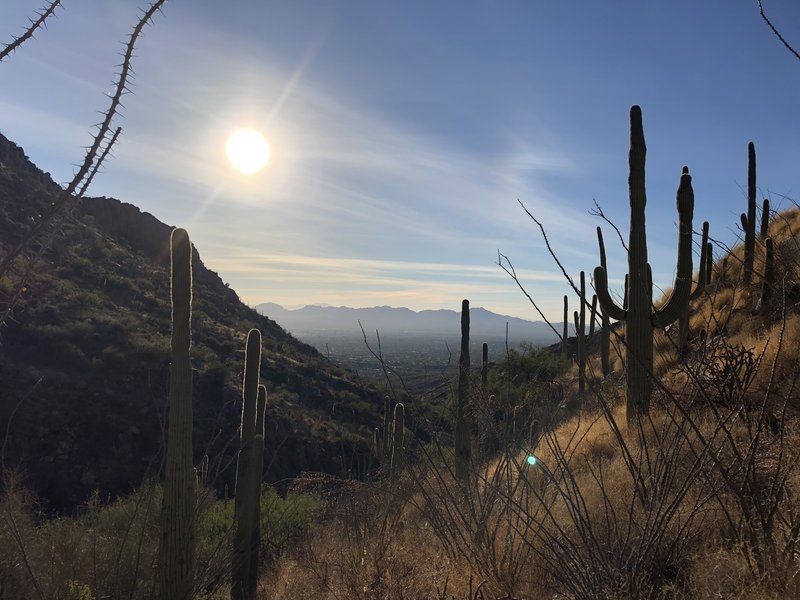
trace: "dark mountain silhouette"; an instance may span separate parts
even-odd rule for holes
[[[37,257],[29,280],[0,340],[0,429],[3,433],[2,456],[4,467],[22,470],[30,487],[54,509],[71,509],[95,491],[113,495],[128,492],[148,476],[158,478],[164,446],[163,433],[168,397],[170,315],[168,242],[171,227],[133,206],[111,198],[74,199],[46,251]],[[244,340],[250,327],[260,328],[264,341],[262,379],[269,389],[265,465],[266,480],[274,482],[310,470],[339,474],[363,474],[369,461],[371,433],[383,404],[380,394],[346,370],[333,365],[310,346],[296,340],[272,320],[245,306],[216,273],[207,269],[194,248],[193,359],[194,376],[195,461],[209,454],[216,487],[233,486],[232,471],[240,414]],[[21,238],[61,190],[49,177],[29,161],[21,149],[0,134],[0,258]],[[7,306],[14,291],[12,277],[0,281],[0,304]],[[15,267],[18,275],[27,263],[21,259]]]

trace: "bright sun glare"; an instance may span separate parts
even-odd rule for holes
[[[231,134],[226,143],[226,155],[233,167],[244,174],[252,174],[258,172],[266,166],[270,158],[270,148],[268,143],[261,133],[253,129],[240,129]]]

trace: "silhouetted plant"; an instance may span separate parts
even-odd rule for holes
[[[195,556],[195,474],[192,458],[192,369],[190,365],[192,281],[191,261],[192,249],[187,232],[182,229],[173,229],[170,240],[171,262],[172,330],[170,376],[170,403],[164,490],[161,517],[162,536],[159,551],[159,564],[160,597],[164,600],[189,600],[192,594]]]
[[[692,281],[692,221],[694,205],[694,196],[687,167],[683,168],[677,195],[677,206],[679,217],[679,237],[676,281],[671,297],[662,308],[653,311],[652,276],[647,257],[645,218],[646,193],[645,186],[645,161],[646,149],[643,130],[641,109],[635,105],[630,110],[631,142],[629,156],[630,174],[629,179],[631,214],[628,260],[627,308],[617,306],[609,293],[606,270],[600,265],[594,272],[596,290],[600,304],[609,317],[625,322],[626,367],[627,373],[627,415],[630,420],[648,413],[653,383],[653,327],[664,327],[678,318],[683,307],[688,304]]]
[[[748,143],[748,184],[747,188],[748,208],[747,213],[741,213],[740,218],[744,234],[743,282],[748,286],[752,280],[754,261],[754,256],[756,233],[756,155],[753,141]]]
[[[469,476],[470,464],[472,460],[471,440],[472,428],[470,414],[469,398],[470,384],[469,378],[470,370],[469,335],[470,326],[469,301],[465,299],[462,303],[461,322],[461,346],[460,350],[458,384],[454,429],[455,451],[455,469],[456,477],[460,480],[466,480]]]
[[[712,251],[711,245],[708,241],[709,229],[709,224],[706,220],[702,227],[702,234],[700,264],[697,283],[690,294],[690,302],[700,298],[705,288],[706,284],[710,282],[710,275],[709,262],[707,258]],[[685,357],[689,351],[689,320],[690,304],[688,301],[680,313],[679,320],[679,351],[680,355]]]
[[[261,357],[261,335],[258,329],[252,329],[248,334],[245,350],[245,367],[243,379],[243,404],[240,437],[240,447],[236,481],[232,576],[231,595],[232,600],[251,600],[255,598],[258,570],[258,550],[260,533],[258,517],[263,452],[264,418],[266,399],[266,389],[259,385]]]

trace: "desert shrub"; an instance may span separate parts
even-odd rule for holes
[[[272,562],[287,550],[291,544],[303,536],[310,527],[321,508],[321,500],[313,495],[290,492],[281,497],[274,488],[264,485],[262,489],[261,502],[261,539],[260,558],[267,563]],[[213,503],[201,522],[198,534],[201,546],[210,547],[217,546],[220,539],[228,539],[232,531],[234,512],[234,499],[223,499]]]

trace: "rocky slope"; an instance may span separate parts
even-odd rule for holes
[[[95,492],[114,495],[130,491],[146,477],[158,478],[162,458],[168,387],[170,325],[168,243],[171,227],[133,206],[111,198],[89,198],[74,202],[45,252],[36,258],[32,274],[0,340],[0,428],[3,467],[22,470],[31,488],[54,510],[71,509]],[[245,336],[250,327],[259,327],[264,339],[262,377],[269,390],[265,478],[273,483],[309,470],[358,475],[368,469],[371,433],[383,404],[379,393],[348,371],[332,365],[313,348],[296,340],[271,320],[246,307],[218,275],[206,268],[194,249],[193,364],[195,371],[195,453],[197,463],[207,452],[212,464],[211,475],[219,491],[233,487],[233,468],[241,406],[240,390]],[[0,134],[0,258],[24,234],[61,189],[27,159],[21,149]],[[13,278],[0,279],[0,309],[7,305],[14,291]],[[25,268],[25,261],[18,262],[17,271]]]

